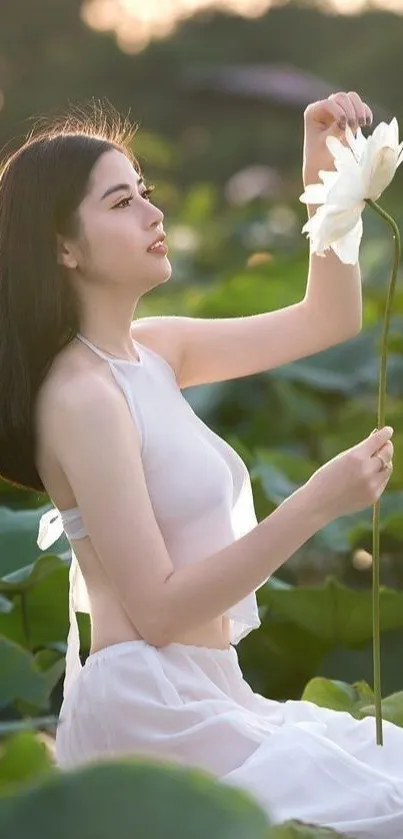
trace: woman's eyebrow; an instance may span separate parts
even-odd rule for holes
[[[102,196],[100,200],[103,200],[110,195],[115,192],[123,190],[129,190],[133,187],[127,183],[120,183],[109,188]],[[144,182],[142,177],[140,177],[137,182],[137,186],[139,186]]]

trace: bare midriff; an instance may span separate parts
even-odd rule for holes
[[[109,646],[128,641],[143,639],[128,615],[122,603],[112,589],[100,564],[89,537],[85,537],[71,542],[86,583],[91,607],[90,619],[91,625],[91,640],[90,655]],[[170,638],[170,642],[224,649],[230,647],[230,631],[229,620],[222,615],[204,624]]]

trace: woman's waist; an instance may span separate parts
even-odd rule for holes
[[[109,646],[128,641],[145,640],[123,610],[115,607],[111,608],[104,605],[93,606],[91,617],[91,642],[90,655]],[[222,649],[227,649],[230,644],[230,622],[226,617],[220,616],[202,625],[178,634],[169,640],[173,643],[185,644]]]

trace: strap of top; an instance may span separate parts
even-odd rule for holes
[[[79,333],[77,333],[76,337],[85,344],[91,349],[99,356],[104,359],[109,360],[111,360],[111,356],[110,356],[106,353],[97,347],[84,336]]]
[[[104,351],[95,345],[84,336],[80,333],[76,333],[76,337],[85,344],[91,349],[100,357],[110,362],[117,361],[124,361],[130,364],[141,366],[142,362],[142,355],[139,350],[137,343],[132,339],[133,346],[137,353],[139,359],[126,359],[120,358]]]

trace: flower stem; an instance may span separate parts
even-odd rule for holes
[[[382,720],[382,705],[380,647],[380,593],[379,589],[380,563],[380,539],[379,532],[380,498],[373,506],[373,660],[376,727],[376,739],[377,745],[383,745]],[[399,229],[394,219],[381,207],[374,201],[367,199],[366,204],[377,212],[392,228],[394,241],[394,260],[391,279],[389,285],[384,318],[378,396],[378,413],[377,428],[382,428],[385,424],[385,414],[387,371],[388,338],[393,300],[401,255],[401,243]]]

